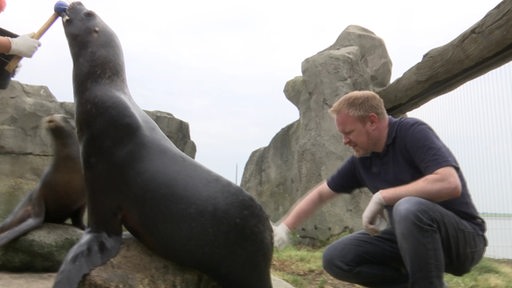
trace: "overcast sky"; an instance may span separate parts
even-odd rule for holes
[[[396,79],[418,62],[425,53],[433,48],[446,44],[479,20],[501,1],[496,0],[404,1],[359,0],[355,1],[323,0],[310,1],[292,0],[273,0],[245,1],[229,0],[207,1],[154,1],[84,0],[85,7],[95,11],[116,32],[123,46],[130,90],[134,99],[142,109],[167,111],[190,124],[192,140],[197,144],[196,160],[234,182],[240,181],[243,168],[251,152],[267,144],[278,131],[298,118],[298,111],[286,98],[282,91],[287,81],[301,74],[301,62],[332,44],[346,27],[353,24],[365,27],[383,39],[393,62],[392,79]],[[59,101],[73,101],[71,77],[72,64],[61,23],[57,21],[41,39],[42,45],[32,59],[23,59],[21,70],[15,79],[23,83],[48,86]],[[7,0],[7,7],[0,17],[0,27],[19,34],[37,31],[53,12],[55,1],[41,0]]]

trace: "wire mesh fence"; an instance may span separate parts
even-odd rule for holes
[[[512,202],[512,104],[512,64],[509,63],[475,79],[454,90],[431,101],[409,113],[410,117],[420,118],[430,124],[456,156],[467,181],[470,192],[477,208],[487,222],[487,236],[489,244],[485,257],[504,259],[512,259]]]

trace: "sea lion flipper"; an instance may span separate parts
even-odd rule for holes
[[[28,217],[25,221],[14,227],[6,231],[0,235],[0,246],[2,246],[7,243],[16,238],[32,230],[36,227],[40,226],[43,222],[43,218]]]
[[[120,248],[122,241],[121,235],[110,236],[105,233],[93,233],[86,231],[78,243],[74,245],[72,249],[68,253],[59,270],[53,288],[66,288],[77,287],[84,275],[90,272],[95,267],[103,264],[116,255]]]
[[[32,192],[23,199],[9,216],[0,225],[0,246],[2,246],[14,239],[42,225],[44,219],[45,207],[43,201],[38,201],[37,197],[37,193]]]
[[[36,216],[36,218],[40,216],[44,216],[44,205],[37,205],[37,201],[34,201],[35,195],[37,193],[37,189],[33,190],[23,198],[13,210],[0,224],[0,234],[2,234],[10,229],[17,226],[26,221],[30,218]]]

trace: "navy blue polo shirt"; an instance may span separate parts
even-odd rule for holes
[[[437,203],[462,218],[475,224],[481,231],[485,233],[485,225],[478,213],[471,199],[463,174],[455,157],[429,125],[419,119],[411,118],[397,118],[389,117],[389,130],[384,150],[380,153],[374,152],[367,156],[360,157],[350,156],[336,172],[327,180],[327,184],[330,189],[338,193],[351,193],[354,189],[366,187],[374,194],[380,190],[410,183],[443,167],[451,166],[456,169],[462,184],[462,192],[460,197]]]

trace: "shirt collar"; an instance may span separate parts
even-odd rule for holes
[[[390,145],[394,140],[395,138],[398,125],[398,119],[391,116],[388,116],[388,133],[386,141],[386,147]]]

